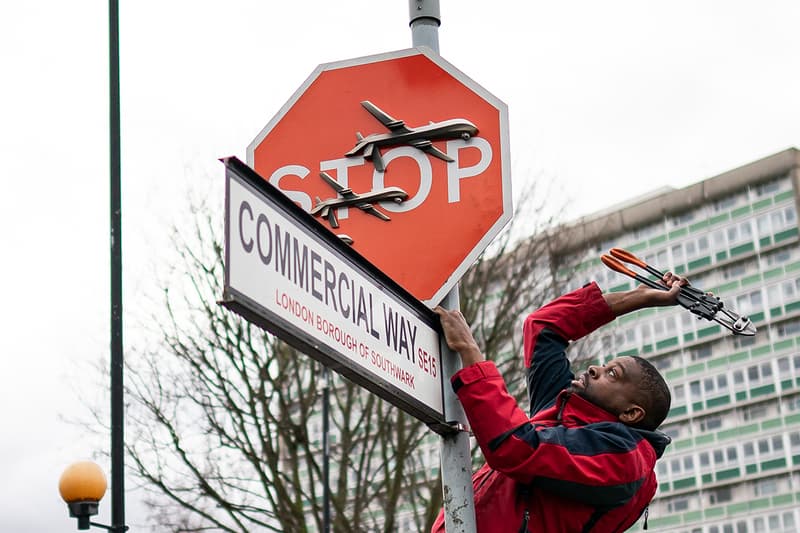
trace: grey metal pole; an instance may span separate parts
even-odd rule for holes
[[[124,473],[124,416],[122,298],[122,272],[121,192],[120,90],[119,71],[119,0],[109,0],[109,86],[110,130],[109,134],[110,166],[110,245],[111,339],[110,343],[111,433],[111,504],[112,518],[111,531],[122,532],[127,530],[125,522]]]
[[[463,430],[452,435],[440,437],[440,454],[445,516],[445,525],[447,533],[476,533],[476,528],[469,434]],[[449,378],[462,367],[458,354],[450,350],[442,337],[441,346],[443,374],[446,381],[444,388],[444,409],[447,420],[466,426],[467,422],[463,407],[450,386]],[[440,305],[447,309],[460,309],[459,289],[456,287],[445,296]]]
[[[469,437],[465,431],[458,431],[452,435],[440,437],[440,454],[445,514],[445,525],[447,533],[476,533],[476,527],[472,481],[472,470]],[[439,55],[438,30],[441,20],[438,0],[409,0],[409,12],[413,46],[426,46]],[[461,366],[459,355],[452,352],[442,338],[441,346],[443,375],[446,381],[444,388],[444,408],[447,421],[466,426],[467,422],[463,408],[449,384],[449,379]],[[446,309],[460,309],[459,289],[456,287],[446,295],[441,304]]]
[[[409,7],[410,25],[412,33],[412,45],[416,47],[419,46],[426,46],[439,54],[438,29],[441,23],[439,4],[439,0],[409,0]]]

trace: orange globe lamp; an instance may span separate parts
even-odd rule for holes
[[[90,522],[90,517],[98,513],[99,503],[107,490],[107,480],[102,470],[96,463],[89,461],[81,461],[68,466],[62,474],[59,483],[59,491],[63,500],[67,503],[71,517],[77,518],[79,531],[89,529],[91,525],[95,525]]]

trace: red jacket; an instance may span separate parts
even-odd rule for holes
[[[663,453],[670,439],[662,433],[636,429],[620,423],[615,416],[581,397],[566,390],[573,378],[565,352],[569,341],[578,339],[615,318],[595,283],[559,298],[530,315],[523,326],[525,359],[532,418],[526,415],[510,395],[493,362],[484,361],[459,370],[451,380],[487,462],[473,477],[478,533],[620,532],[629,528],[645,510],[656,491],[655,462]],[[444,532],[444,518],[441,512],[431,532]]]

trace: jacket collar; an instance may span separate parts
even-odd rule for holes
[[[557,417],[560,423],[567,427],[583,426],[591,423],[606,422],[618,423],[623,425],[616,416],[579,395],[564,390],[559,393],[556,401]],[[638,434],[652,445],[657,457],[661,457],[671,440],[669,436],[659,431],[652,431],[626,426],[630,430]]]
[[[603,422],[617,422],[618,420],[616,416],[579,395],[563,389],[559,394],[556,401],[557,412],[559,421],[567,427],[585,425],[590,423]]]

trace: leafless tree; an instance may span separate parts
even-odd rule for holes
[[[128,464],[148,495],[153,521],[161,530],[179,532],[202,531],[318,531],[322,529],[322,445],[318,428],[321,387],[320,365],[218,305],[215,300],[222,294],[223,246],[216,216],[206,208],[198,208],[192,234],[175,234],[176,262],[172,276],[163,285],[160,310],[152,320],[159,326],[154,347],[137,346],[129,355],[126,373]],[[426,467],[418,452],[422,441],[430,441],[432,432],[417,420],[341,377],[334,380],[332,398],[331,495],[333,530],[338,532],[397,531],[399,514],[410,512],[416,529],[428,530],[442,504],[441,479]],[[513,230],[505,232],[468,272],[460,286],[462,309],[487,357],[497,361],[513,392],[523,397],[519,326],[525,313],[544,303],[558,291],[550,260],[554,220],[534,216],[516,217]],[[540,213],[533,190],[520,203],[524,212]]]

